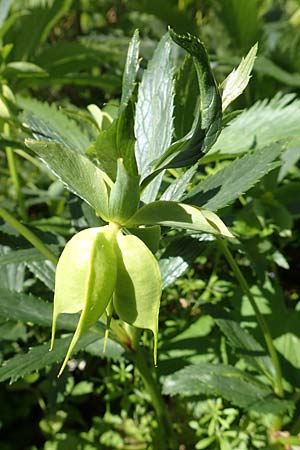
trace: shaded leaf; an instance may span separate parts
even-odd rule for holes
[[[49,352],[50,342],[33,347],[26,353],[17,355],[3,363],[0,369],[0,381],[10,380],[12,383],[29,374],[42,369],[50,365],[60,362],[64,357],[70,344],[71,337],[66,337],[56,340],[55,350]],[[88,332],[79,340],[73,353],[78,352],[99,339],[98,333]]]
[[[213,74],[210,67],[209,59],[204,46],[199,39],[188,34],[183,36],[177,35],[174,31],[169,30],[171,36],[174,41],[188,52],[193,58],[194,63],[198,79],[200,95],[200,104],[198,108],[198,113],[192,128],[187,136],[171,146],[158,163],[159,167],[180,167],[189,166],[197,162],[203,154],[207,152],[215,142],[221,130],[222,107],[220,94]]]
[[[282,151],[282,145],[275,144],[268,147],[263,148],[247,154],[241,158],[237,159],[226,167],[222,169],[215,174],[210,176],[196,186],[185,198],[185,202],[204,207],[212,211],[216,211],[221,208],[223,208],[232,202],[258,182],[263,176],[279,165],[279,163],[273,161],[278,158]]]
[[[163,393],[170,395],[174,395],[179,394],[183,396],[192,396],[202,394],[210,396],[221,396],[234,404],[243,408],[255,409],[256,403],[268,398],[272,396],[272,391],[268,388],[259,382],[253,377],[231,366],[219,364],[200,363],[195,365],[185,367],[185,368],[166,377],[163,384]]]

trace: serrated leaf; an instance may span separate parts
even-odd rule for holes
[[[43,103],[35,99],[19,97],[17,97],[17,103],[23,109],[22,119],[26,126],[30,128],[36,140],[54,141],[80,153],[84,153],[86,149],[91,143],[87,134],[84,133],[79,127],[74,120],[70,119],[53,104],[49,106],[47,103]]]
[[[250,80],[250,77],[253,67],[257,52],[258,46],[256,43],[250,50],[246,57],[241,59],[242,60],[238,67],[231,72],[221,85],[222,89],[222,110],[224,111],[236,98],[240,96],[247,86]]]
[[[10,380],[13,382],[29,374],[61,361],[64,357],[70,344],[71,337],[66,337],[56,340],[55,349],[49,353],[49,342],[33,347],[26,353],[17,355],[3,363],[0,369],[0,382]],[[93,343],[99,339],[99,334],[91,332],[88,332],[79,340],[73,352],[74,354]]]
[[[277,144],[257,150],[246,155],[239,159],[237,159],[215,174],[210,176],[193,189],[185,198],[185,202],[200,206],[208,209],[212,211],[216,211],[226,206],[232,202],[258,182],[263,176],[279,165],[276,161],[282,151],[282,145],[278,144]]]
[[[25,263],[28,268],[37,278],[43,282],[45,286],[49,288],[52,291],[54,291],[55,281],[55,268],[54,264],[50,261],[49,260],[45,260],[43,261],[32,261],[30,262],[28,261]]]
[[[279,93],[270,101],[266,99],[258,102],[248,109],[244,111],[229,123],[229,125],[223,129],[221,134],[217,141],[210,151],[203,160],[218,159],[230,155],[236,155],[244,153],[252,149],[258,149],[279,142],[291,142],[297,139],[299,142],[300,134],[299,124],[300,120],[300,100],[295,100],[295,94],[289,94],[283,95]]]
[[[216,215],[209,211],[192,206],[170,201],[157,201],[144,206],[137,211],[127,222],[126,226],[149,225],[159,225],[185,229],[221,235],[225,237],[233,237],[222,221]]]
[[[54,304],[51,347],[53,347],[57,319],[60,314],[65,313],[77,313],[81,310],[81,315],[60,372],[61,373],[66,365],[79,338],[90,328],[94,325],[104,312],[112,296],[115,287],[116,279],[116,270],[117,261],[115,251],[115,233],[114,228],[107,226],[102,227],[86,229],[76,234],[66,245],[59,259],[56,270]]]
[[[210,396],[221,396],[234,404],[243,408],[255,409],[255,404],[271,396],[273,391],[260,383],[253,377],[229,365],[217,364],[201,363],[194,365],[185,367],[185,368],[166,377],[163,384],[163,392],[168,395],[174,395],[179,394],[183,396],[191,396],[203,394]]]
[[[187,136],[171,146],[158,163],[157,167],[180,167],[189,166],[197,162],[203,154],[207,152],[215,142],[221,130],[222,107],[220,94],[213,74],[210,67],[209,59],[204,46],[199,39],[188,34],[183,36],[177,35],[174,31],[169,30],[172,39],[192,56],[197,74],[200,94],[200,103],[197,116],[191,129]]]
[[[180,201],[182,198],[187,188],[189,183],[194,175],[197,171],[198,165],[194,165],[177,178],[174,182],[170,184],[166,190],[165,190],[160,199],[162,201]]]
[[[107,178],[103,172],[99,169],[86,157],[77,153],[62,145],[57,143],[44,141],[35,141],[27,139],[25,144],[37,154],[58,179],[63,182],[66,187],[93,207],[100,216],[107,217],[108,211],[108,196],[105,182]]]
[[[2,316],[17,321],[27,322],[48,327],[52,327],[53,304],[36,297],[22,293],[12,291],[1,286],[0,289],[0,316]],[[57,322],[57,328],[72,331],[75,329],[78,321],[78,317],[67,315],[62,315]]]
[[[139,31],[136,29],[132,38],[128,49],[126,62],[124,71],[123,75],[122,88],[122,95],[121,100],[120,107],[123,108],[127,105],[131,97],[134,90],[136,77],[139,67],[139,48],[140,46]]]
[[[38,250],[34,248],[29,248],[31,249],[24,249],[12,251],[0,255],[0,267],[5,265],[18,263],[36,261],[43,261],[45,258]]]
[[[25,278],[25,267],[24,263],[12,263],[4,266],[0,271],[0,286],[6,288],[19,292],[23,291],[23,286]],[[11,251],[9,247],[0,245],[0,256],[4,257],[10,255]]]
[[[117,240],[119,249],[118,256],[117,281],[113,301],[114,307],[119,317],[126,322],[137,327],[152,330],[154,337],[154,362],[156,363],[159,305],[162,291],[161,282],[161,275],[157,261],[147,246],[137,237],[133,235],[124,235],[120,231],[117,236]]]
[[[144,74],[138,90],[138,100],[136,105],[135,126],[135,135],[136,139],[135,154],[139,173],[142,180],[149,175],[158,160],[166,150],[170,146],[173,132],[173,100],[174,96],[173,83],[173,68],[171,60],[171,53],[172,45],[170,37],[167,33],[160,42]],[[148,202],[155,199],[160,183],[155,181],[155,189],[146,198],[144,194],[143,200]]]

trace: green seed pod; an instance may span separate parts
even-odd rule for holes
[[[82,311],[78,324],[59,374],[61,374],[78,340],[84,332],[94,325],[104,312],[112,296],[116,282],[117,260],[115,248],[116,244],[115,238],[117,229],[113,226],[106,226],[97,228],[90,228],[82,231],[75,235],[67,244],[60,257],[56,271],[54,305],[51,348],[53,347],[57,318],[60,313],[75,313]]]
[[[137,237],[133,235],[123,235],[121,230],[117,235],[117,241],[119,249],[118,258],[117,281],[114,296],[114,307],[120,318],[126,322],[139,328],[150,329],[154,335],[154,362],[156,365],[157,352],[158,317],[162,287],[161,275],[158,263],[156,259],[147,246]]]

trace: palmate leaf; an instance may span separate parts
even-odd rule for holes
[[[40,140],[57,142],[72,150],[76,151],[80,153],[84,153],[86,149],[91,143],[88,136],[79,127],[76,122],[70,119],[60,111],[57,108],[54,104],[50,105],[41,102],[35,99],[21,97],[17,97],[17,102],[23,111],[21,118],[25,125],[30,128],[35,139]]]
[[[268,147],[263,148],[250,153],[234,161],[227,166],[197,185],[185,198],[184,202],[203,207],[212,211],[216,211],[228,205],[249,189],[255,184],[266,174],[279,165],[279,163],[275,161],[282,152],[283,146],[279,144],[275,144]]]
[[[217,141],[209,152],[203,159],[203,163],[207,160],[217,159],[231,155],[235,156],[244,153],[253,148],[261,148],[279,141],[286,142],[290,142],[300,137],[300,130],[299,126],[300,118],[300,100],[295,99],[295,94],[277,94],[271,101],[266,100],[259,101],[250,108],[241,113],[238,117],[232,120],[229,124],[222,132]]]
[[[85,156],[77,153],[62,145],[55,142],[43,141],[36,141],[27,139],[25,143],[31,150],[35,152],[60,181],[62,181],[69,190],[77,195],[93,207],[100,216],[107,217],[108,211],[108,195],[105,181],[109,180],[107,176],[99,169]]]
[[[221,396],[234,404],[243,408],[256,409],[256,404],[266,400],[272,396],[271,389],[260,383],[253,377],[231,366],[220,364],[199,363],[199,364],[188,366],[166,377],[163,384],[163,392],[168,395],[174,395],[179,394],[183,396],[193,396],[203,394],[210,396]]]

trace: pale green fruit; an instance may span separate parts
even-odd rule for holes
[[[126,322],[139,328],[150,329],[154,335],[154,361],[156,365],[157,344],[158,322],[159,309],[162,290],[162,284],[161,275],[158,263],[156,259],[147,246],[137,237],[133,235],[123,235],[120,230],[117,235],[117,241],[119,249],[118,256],[118,262],[117,281],[114,296],[114,307],[119,317]]]
[[[55,282],[54,308],[53,319],[51,349],[53,345],[57,318],[60,313],[77,313],[82,310],[79,321],[60,372],[62,372],[78,340],[84,332],[94,325],[104,312],[112,296],[116,284],[117,258],[115,249],[116,241],[115,237],[117,229],[113,225],[96,228],[92,228],[84,230],[75,235],[67,244],[61,255],[57,266]]]

